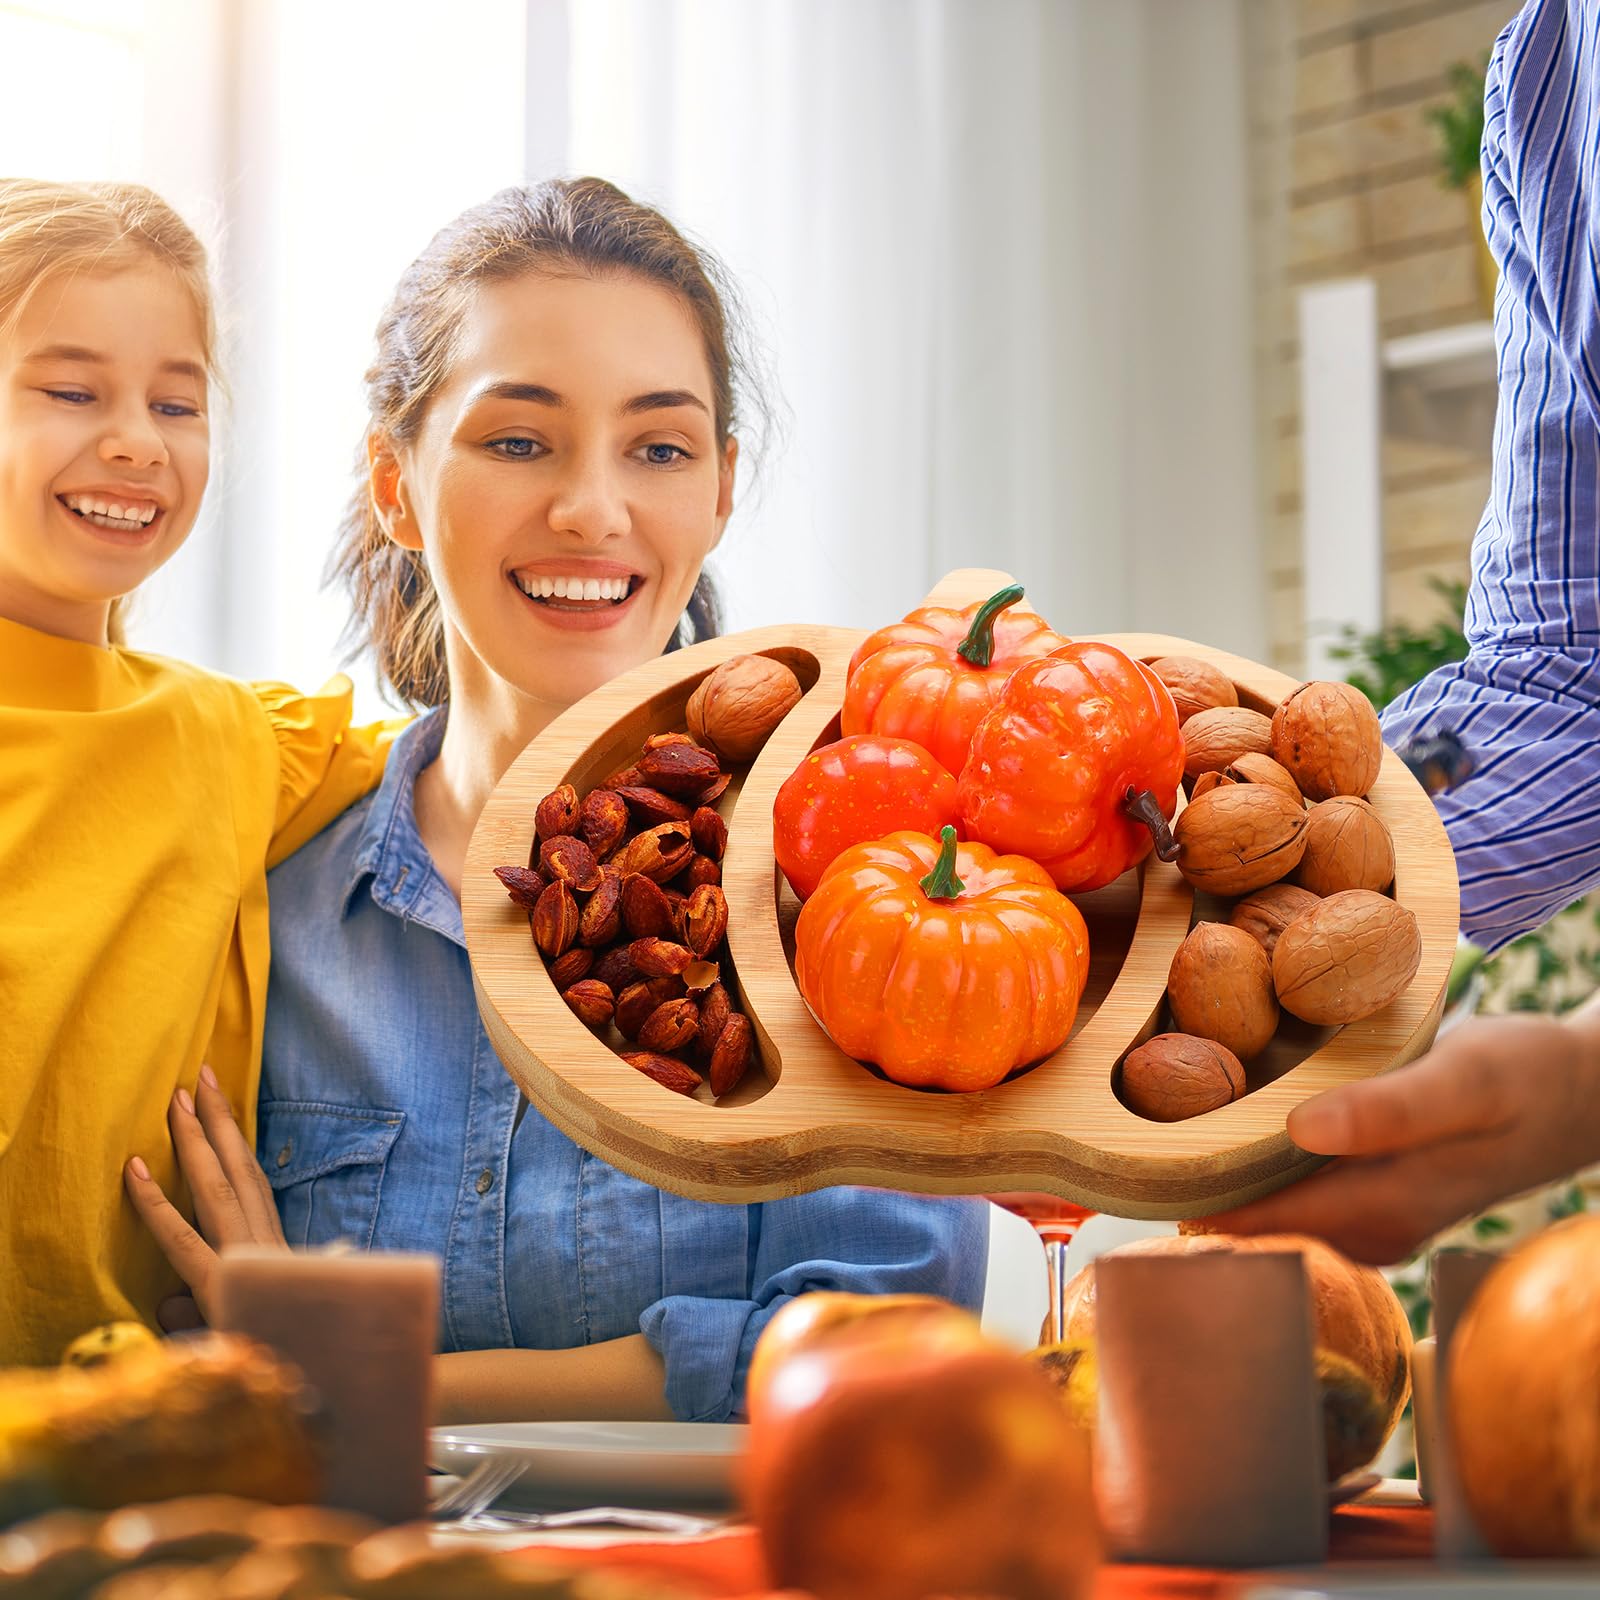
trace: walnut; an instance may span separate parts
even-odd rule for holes
[[[1272,961],[1275,988],[1281,1005],[1302,1020],[1321,1025],[1336,1025],[1365,1019],[1386,1007],[1405,991],[1419,967],[1422,953],[1420,931],[1414,914],[1387,897],[1369,890],[1351,890],[1332,895],[1291,922],[1279,937]]]
[[[1127,1055],[1119,1071],[1120,1097],[1137,1114],[1158,1122],[1180,1121],[1218,1108],[1243,1095],[1247,1084],[1241,1064],[1229,1049],[1214,1041],[1178,1033],[1157,1035]]]
[[[1300,686],[1278,706],[1272,718],[1270,754],[1291,773],[1305,797],[1320,801],[1338,795],[1366,796],[1376,780],[1382,763],[1383,744],[1380,724],[1372,704],[1362,692],[1347,684],[1314,680]]]
[[[1298,866],[1303,848],[1306,812],[1263,784],[1234,784],[1214,789],[1189,803],[1178,817],[1173,831],[1181,849],[1177,863],[1183,876],[1195,886],[1221,895],[1242,895],[1281,879]]]
[[[1258,940],[1270,961],[1282,930],[1297,917],[1319,903],[1319,896],[1306,888],[1279,882],[1259,890],[1238,901],[1230,916],[1230,924],[1245,931]]]
[[[1320,897],[1347,890],[1364,889],[1382,893],[1395,881],[1395,857],[1392,837],[1386,822],[1367,801],[1351,796],[1337,796],[1317,803],[1309,810],[1305,835],[1305,849],[1294,880]]]
[[[1257,940],[1242,929],[1219,923],[1200,923],[1192,930],[1174,956],[1168,976],[1168,999],[1175,1027],[1183,1033],[1219,1042],[1241,1059],[1250,1059],[1266,1047],[1277,1028],[1279,1008],[1273,989],[1271,965]]]
[[[1197,712],[1218,707],[1237,706],[1238,698],[1234,684],[1224,673],[1209,663],[1193,657],[1169,655],[1149,663],[1150,670],[1167,686],[1176,707],[1181,728]]]
[[[1234,760],[1225,771],[1225,778],[1237,783],[1260,783],[1276,789],[1296,806],[1304,807],[1304,799],[1292,775],[1270,756],[1256,752],[1247,752]]]
[[[696,740],[710,746],[728,761],[750,761],[805,693],[797,677],[786,665],[768,656],[741,654],[723,662],[702,680],[689,700],[686,713],[689,730]]]
[[[1205,771],[1222,771],[1248,752],[1266,753],[1270,745],[1272,725],[1270,719],[1262,713],[1244,707],[1232,706],[1199,711],[1182,728],[1185,747],[1185,777],[1191,785]]]

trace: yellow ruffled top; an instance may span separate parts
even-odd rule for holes
[[[147,1321],[178,1282],[123,1195],[122,1164],[139,1153],[168,1194],[185,1207],[165,1120],[170,1097],[209,1061],[253,1140],[269,951],[266,872],[377,783],[398,722],[352,729],[350,681],[339,677],[314,696],[277,684],[248,685],[177,661],[54,637],[0,618],[0,1365],[57,1362],[68,1342],[95,1324],[129,1318]]]

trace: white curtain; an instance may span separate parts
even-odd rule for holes
[[[1009,568],[1063,630],[1167,629],[1259,655],[1265,643],[1254,451],[1252,272],[1243,19],[1233,0],[577,0],[567,9],[567,171],[601,173],[653,201],[719,252],[747,293],[790,413],[786,440],[729,533],[717,563],[734,626],[803,618],[867,626],[897,614],[954,565]]]
[[[954,565],[1003,566],[1025,580],[1032,600],[1063,630],[1168,629],[1258,655],[1265,647],[1254,453],[1252,270],[1244,0],[479,0],[392,0],[381,9],[308,0],[76,0],[61,27],[0,0],[8,62],[25,68],[17,116],[0,118],[0,167],[69,176],[138,175],[171,195],[217,240],[232,383],[206,515],[189,546],[140,600],[134,639],[235,672],[317,683],[334,667],[345,600],[318,587],[364,420],[360,383],[379,309],[403,267],[441,223],[503,183],[561,173],[598,172],[656,204],[721,255],[745,293],[787,423],[752,475],[717,562],[732,627],[800,619],[868,626],[899,615]],[[62,123],[58,144],[25,91],[29,81],[90,82],[94,104],[123,84],[143,118]],[[363,707],[377,708],[371,674],[357,672]]]

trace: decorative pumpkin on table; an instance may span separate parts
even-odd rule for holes
[[[1184,741],[1171,691],[1149,668],[1107,643],[1082,640],[1018,668],[975,729],[958,787],[967,834],[999,850],[1039,861],[1062,891],[1088,891],[1109,883],[1149,854],[1154,839],[1164,860],[1176,859],[1177,849],[1168,830],[1184,768]]]
[[[959,609],[926,605],[911,612],[900,622],[875,631],[857,648],[849,664],[840,726],[843,734],[870,733],[907,739],[923,746],[954,775],[961,772],[974,730],[1002,692],[1015,669],[1071,642],[1033,612],[1019,607],[1025,590],[1011,585],[982,602]]]
[[[963,1090],[989,1089],[1016,1068],[1044,1058],[1060,1046],[1069,1035],[1088,974],[1088,934],[1082,916],[1036,863],[958,841],[949,825],[938,840],[906,830],[847,850],[835,860],[801,910],[796,929],[795,973],[802,994],[839,1048],[904,1085]]]
[[[1594,1558],[1600,1555],[1600,1432],[1595,1374],[1600,1370],[1600,1216],[1576,1215],[1522,1243],[1490,1272],[1470,1299],[1449,1346],[1447,1403],[1458,1477],[1476,1526],[1495,1552],[1506,1557]]]
[[[1405,1312],[1392,1288],[1377,1270],[1354,1263],[1320,1240],[1304,1235],[1237,1236],[1214,1234],[1190,1234],[1141,1240],[1118,1247],[1112,1254],[1189,1255],[1237,1250],[1300,1253],[1304,1259],[1314,1326],[1315,1368],[1322,1394],[1328,1481],[1332,1482],[1372,1461],[1390,1434],[1410,1395],[1411,1330]],[[1093,1262],[1071,1279],[1063,1295],[1062,1345],[1092,1348],[1096,1316],[1096,1282]],[[1081,1397],[1068,1392],[1076,1415],[1082,1412]]]

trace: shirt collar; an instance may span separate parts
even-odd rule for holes
[[[342,915],[349,916],[358,890],[368,884],[374,905],[404,920],[425,926],[464,948],[465,940],[460,905],[439,875],[416,827],[414,800],[416,777],[439,755],[446,724],[446,707],[438,707],[419,718],[398,737],[390,752],[382,782],[372,797],[344,887]]]

